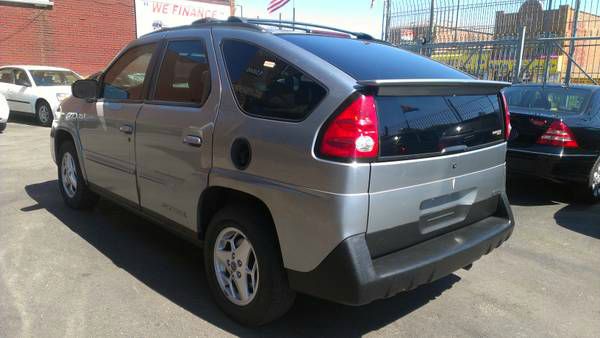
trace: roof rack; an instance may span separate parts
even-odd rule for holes
[[[259,25],[282,28],[293,30],[300,30],[309,33],[317,33],[322,32],[317,29],[324,29],[333,32],[346,34],[362,40],[376,40],[369,34],[358,32],[354,32],[322,25],[300,22],[272,20],[266,19],[248,19],[234,16],[230,16],[227,20],[223,20],[211,18],[205,18],[194,21],[191,25],[165,28],[146,34],[147,35],[163,32],[202,26],[227,25],[239,27],[248,28],[255,30],[262,30]]]
[[[230,17],[231,20],[233,18],[244,21],[250,24],[261,25],[276,27],[287,28],[295,30],[302,30],[308,32],[314,31],[315,30],[310,28],[318,28],[346,34],[356,37],[357,39],[368,40],[376,40],[370,35],[365,33],[359,32],[354,32],[333,27],[322,25],[308,23],[302,22],[298,22],[281,20],[263,19],[242,19],[235,17]]]

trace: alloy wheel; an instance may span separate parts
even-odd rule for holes
[[[258,289],[259,282],[258,261],[253,246],[244,233],[237,228],[227,227],[220,232],[215,242],[213,254],[214,268],[218,283],[222,291],[229,301],[237,305],[243,306],[249,304],[256,296]]]
[[[74,160],[72,156],[69,152],[65,152],[61,161],[62,185],[65,192],[69,198],[73,198],[77,191],[77,173],[75,164]]]

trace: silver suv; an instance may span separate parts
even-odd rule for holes
[[[226,21],[199,21],[189,26],[164,29],[139,38],[124,49],[97,79],[79,80],[73,86],[73,97],[64,101],[52,129],[52,149],[57,164],[60,190],[67,205],[75,209],[92,207],[99,195],[110,199],[202,245],[207,276],[215,302],[231,317],[247,325],[260,325],[278,318],[291,307],[297,291],[344,304],[360,305],[391,296],[445,276],[470,264],[508,239],[515,225],[505,192],[505,163],[508,111],[500,91],[507,83],[479,81],[447,66],[378,41],[365,34],[347,32],[321,26],[232,18]]]

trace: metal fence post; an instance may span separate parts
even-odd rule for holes
[[[429,25],[426,44],[427,43],[429,44],[433,43],[433,37],[434,21],[435,17],[434,16],[435,4],[435,0],[431,0],[430,11]],[[432,52],[431,49],[427,49],[427,55],[431,57]]]
[[[547,82],[548,77],[549,73],[550,59],[550,54],[552,51],[551,47],[551,43],[547,42],[544,43],[545,53],[545,58],[543,75],[543,79],[542,82],[544,86]],[[550,11],[552,8],[552,0],[549,0],[547,11]],[[543,28],[546,29],[546,15],[544,15],[543,22]],[[550,32],[545,32],[545,37],[550,37]]]
[[[564,80],[565,85],[569,85],[571,79],[572,63],[574,53],[575,49],[575,40],[571,38],[569,46],[569,59],[567,64],[565,78],[565,82]],[[577,26],[580,7],[580,0],[576,0],[575,6],[575,10],[572,27],[572,32],[571,37],[575,39],[577,32]]]
[[[521,70],[523,55],[524,51],[524,47],[526,35],[526,26],[522,26],[519,34],[519,38],[517,48],[517,52],[515,56],[515,65],[513,71],[513,83],[521,83],[521,78],[520,74]]]

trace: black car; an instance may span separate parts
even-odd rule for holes
[[[504,90],[511,115],[512,130],[508,145],[507,164],[509,173],[513,174],[534,176],[562,183],[570,183],[582,188],[588,198],[595,200],[600,199],[600,165],[598,158],[600,151],[600,86],[582,85],[561,86],[562,85],[515,85]]]

